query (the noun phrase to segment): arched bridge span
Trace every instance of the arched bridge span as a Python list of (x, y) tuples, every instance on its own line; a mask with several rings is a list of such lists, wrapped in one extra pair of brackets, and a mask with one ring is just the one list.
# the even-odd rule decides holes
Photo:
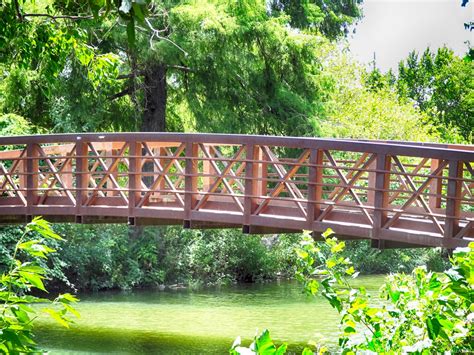
[(52, 221), (85, 223), (102, 222), (126, 222), (132, 224), (181, 224), (193, 228), (220, 227), (242, 227), (246, 233), (266, 233), (308, 230), (318, 233), (330, 227), (341, 237), (372, 239), (378, 246), (440, 246), (450, 248), (466, 245), (474, 236), (474, 146), (390, 142), (238, 135), (164, 133), (113, 133), (109, 134), (79, 134), (0, 137), (0, 223), (19, 223), (39, 214)]

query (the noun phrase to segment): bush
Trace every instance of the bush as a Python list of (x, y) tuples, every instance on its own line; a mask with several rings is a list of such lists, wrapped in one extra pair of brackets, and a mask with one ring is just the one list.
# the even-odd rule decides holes
[[(459, 248), (454, 251), (449, 270), (439, 273), (428, 272), (425, 267), (416, 267), (411, 274), (402, 273), (389, 275), (381, 289), (382, 302), (372, 301), (371, 297), (363, 287), (355, 288), (351, 286), (350, 280), (358, 275), (350, 259), (344, 256), (345, 243), (331, 237), (332, 231), (329, 230), (322, 235), (326, 239), (321, 245), (317, 245), (308, 233), (301, 242), (301, 247), (296, 250), (298, 257), (298, 270), (296, 276), (303, 283), (305, 291), (310, 295), (320, 294), (340, 313), (342, 333), (339, 339), (339, 352), (346, 354), (354, 354), (359, 351), (366, 353), (407, 353), (420, 354), (443, 353), (472, 353), (474, 349), (473, 337), (474, 333), (474, 242), (466, 248)], [(230, 354), (285, 354), (287, 347), (286, 342), (277, 348), (270, 337), (269, 331), (265, 330), (261, 335), (255, 337), (254, 341), (248, 348), (241, 346), (240, 337), (236, 339), (230, 350)], [(319, 355), (329, 350), (322, 344), (314, 344)], [(313, 354), (312, 350), (305, 348), (302, 355)]]
[(36, 261), (40, 258), (45, 259), (55, 250), (46, 245), (45, 240), (61, 240), (60, 236), (54, 233), (47, 222), (37, 217), (27, 225), (24, 231), (15, 244), (11, 254), (3, 255), (7, 265), (7, 271), (0, 276), (0, 299), (2, 303), (0, 310), (0, 349), (3, 353), (12, 354), (38, 352), (34, 338), (33, 331), (34, 321), (37, 316), (37, 309), (31, 305), (40, 302), (43, 307), (41, 311), (49, 315), (63, 326), (68, 327), (70, 322), (69, 313), (79, 316), (72, 306), (77, 300), (74, 296), (67, 294), (60, 295), (52, 301), (48, 299), (36, 297), (30, 293), (35, 290), (47, 292), (43, 282), (48, 275), (47, 270)]
[(307, 292), (314, 295), (320, 292), (341, 315), (341, 324), (343, 332), (339, 340), (339, 345), (344, 353), (351, 353), (359, 350), (380, 353), (392, 352), (399, 353), (468, 352), (474, 351), (473, 332), (474, 311), (472, 307), (474, 300), (474, 242), (466, 248), (457, 248), (451, 260), (451, 268), (441, 273), (428, 272), (425, 267), (416, 267), (411, 274), (390, 274), (381, 289), (381, 296), (384, 302), (373, 302), (363, 287), (357, 288), (352, 287), (349, 280), (358, 275), (351, 261), (342, 254), (346, 244), (330, 237), (331, 231), (325, 233), (325, 243), (320, 247), (308, 236), (303, 240), (301, 248), (297, 250), (299, 261), (297, 277), (303, 282)]
[[(281, 275), (293, 275), (294, 255), (292, 251), (300, 235), (264, 237), (253, 235), (245, 235), (237, 230), (187, 230), (180, 227), (139, 227), (131, 229), (124, 225), (71, 225), (64, 224), (55, 226), (57, 230), (71, 236), (59, 251), (60, 264), (50, 268), (63, 270), (65, 277), (79, 289), (94, 290), (115, 288), (126, 289), (137, 287), (154, 287), (159, 285), (180, 283), (195, 285), (207, 285), (226, 284), (236, 282), (252, 282), (273, 279)], [(64, 278), (60, 278), (57, 287), (65, 287)]]

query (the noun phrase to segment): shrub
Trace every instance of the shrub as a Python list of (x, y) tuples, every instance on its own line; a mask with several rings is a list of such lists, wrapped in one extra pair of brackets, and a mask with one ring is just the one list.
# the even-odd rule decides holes
[(31, 305), (37, 303), (42, 303), (41, 311), (48, 314), (59, 323), (68, 328), (70, 322), (69, 313), (79, 316), (77, 312), (72, 306), (77, 300), (74, 296), (67, 294), (60, 295), (53, 300), (38, 297), (31, 294), (35, 289), (40, 291), (47, 292), (43, 280), (48, 276), (45, 268), (36, 262), (37, 258), (47, 259), (49, 254), (56, 251), (45, 244), (45, 240), (52, 239), (61, 240), (60, 236), (54, 233), (47, 222), (38, 217), (28, 224), (13, 248), (13, 252), (9, 257), (9, 263), (8, 270), (0, 276), (0, 299), (3, 303), (0, 307), (0, 350), (5, 353), (29, 353), (38, 351), (33, 334), (34, 321), (37, 316), (37, 308)]

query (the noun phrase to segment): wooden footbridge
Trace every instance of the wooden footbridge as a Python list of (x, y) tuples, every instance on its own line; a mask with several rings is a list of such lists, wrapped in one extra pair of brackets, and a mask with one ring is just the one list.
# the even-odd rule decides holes
[(449, 248), (464, 246), (474, 238), (474, 146), (389, 142), (237, 135), (165, 133), (115, 133), (111, 134), (79, 134), (0, 137), (0, 223), (22, 223), (39, 214), (52, 221), (84, 223), (183, 224), (187, 228), (242, 227), (245, 233), (271, 233), (310, 230), (317, 234), (331, 227), (340, 237), (372, 239), (375, 245), (388, 247), (407, 246), (439, 246)]

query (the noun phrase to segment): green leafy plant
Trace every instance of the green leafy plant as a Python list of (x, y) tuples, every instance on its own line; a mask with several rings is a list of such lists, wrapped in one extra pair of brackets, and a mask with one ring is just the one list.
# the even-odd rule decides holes
[[(72, 305), (79, 300), (70, 294), (61, 294), (53, 300), (38, 297), (31, 294), (33, 290), (47, 292), (43, 282), (47, 276), (46, 271), (35, 259), (39, 258), (47, 259), (49, 254), (56, 251), (45, 244), (45, 240), (50, 239), (61, 240), (61, 237), (54, 232), (46, 221), (36, 216), (27, 226), (16, 244), (10, 259), (10, 265), (8, 271), (0, 276), (0, 299), (2, 303), (0, 310), (0, 351), (7, 353), (29, 353), (39, 351), (34, 340), (33, 331), (34, 320), (38, 317), (38, 310), (49, 315), (63, 326), (68, 327), (71, 322), (69, 316), (70, 312), (78, 318), (79, 315)], [(42, 304), (36, 308), (34, 304)]]
[(344, 353), (353, 353), (361, 351), (425, 354), (436, 352), (474, 352), (473, 332), (474, 308), (474, 242), (466, 248), (455, 249), (451, 260), (452, 268), (442, 273), (427, 272), (425, 267), (418, 267), (410, 274), (394, 274), (387, 277), (380, 294), (381, 300), (374, 302), (363, 287), (355, 288), (351, 286), (350, 279), (358, 276), (349, 258), (342, 256), (346, 244), (332, 237), (333, 232), (329, 230), (323, 234), (324, 240), (323, 245), (316, 245), (310, 235), (306, 234), (298, 251), (298, 267), (297, 278), (302, 282), (307, 293), (314, 295), (321, 293), (341, 315), (342, 334), (339, 339), (339, 345)]
[(241, 346), (241, 338), (239, 337), (235, 340), (230, 351), (230, 355), (249, 354), (257, 354), (274, 355), (278, 355), (285, 354), (287, 350), (287, 343), (284, 343), (278, 347), (274, 344), (271, 338), (268, 330), (264, 330), (261, 334), (254, 337), (254, 340), (248, 348)]

